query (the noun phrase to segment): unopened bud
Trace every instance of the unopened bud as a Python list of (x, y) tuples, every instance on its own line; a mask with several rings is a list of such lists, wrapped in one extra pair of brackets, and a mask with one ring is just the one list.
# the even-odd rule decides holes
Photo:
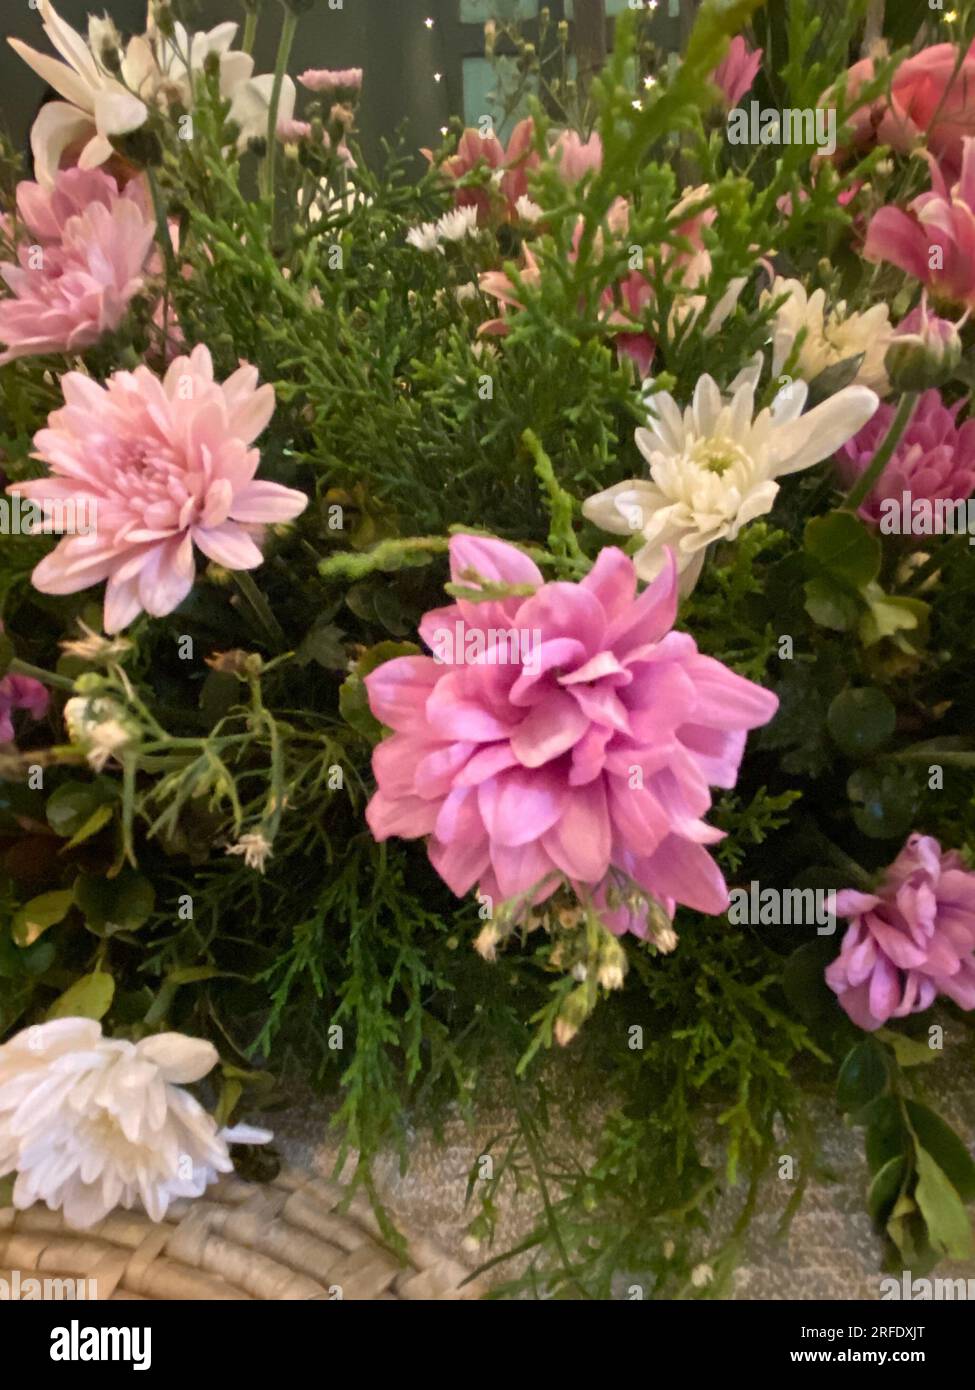
[(959, 329), (968, 317), (967, 313), (957, 324), (929, 313), (925, 297), (919, 307), (901, 323), (885, 354), (885, 369), (893, 388), (902, 391), (921, 391), (942, 386), (951, 379), (961, 360), (962, 346)]

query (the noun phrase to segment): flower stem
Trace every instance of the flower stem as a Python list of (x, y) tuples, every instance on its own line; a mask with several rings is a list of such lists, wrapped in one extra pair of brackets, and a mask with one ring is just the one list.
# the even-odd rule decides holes
[(252, 54), (256, 35), (258, 19), (258, 14), (256, 10), (248, 10), (246, 15), (242, 39), (242, 51), (247, 54)]
[(280, 624), (273, 614), (267, 600), (258, 588), (251, 574), (247, 571), (234, 571), (234, 578), (242, 594), (262, 626), (273, 648), (283, 651), (287, 646), (287, 638)]
[(844, 509), (854, 511), (860, 506), (880, 476), (909, 424), (919, 397), (919, 392), (908, 392), (903, 397), (888, 431), (870, 463), (850, 491), (844, 504)]
[(55, 673), (51, 672), (15, 658), (9, 663), (8, 672), (33, 678), (46, 685), (66, 690), (72, 693), (76, 692), (74, 679)]
[(274, 74), (274, 78), (268, 112), (267, 147), (265, 169), (266, 190), (271, 206), (271, 222), (273, 227), (275, 188), (275, 167), (277, 148), (277, 120), (283, 81), (298, 23), (297, 15), (286, 7), (284, 15)]

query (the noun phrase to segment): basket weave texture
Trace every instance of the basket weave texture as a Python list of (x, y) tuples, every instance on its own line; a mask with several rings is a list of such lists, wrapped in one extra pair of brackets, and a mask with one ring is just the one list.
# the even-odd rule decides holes
[(86, 1232), (66, 1227), (61, 1214), (38, 1204), (24, 1211), (0, 1207), (0, 1278), (10, 1283), (19, 1270), (19, 1280), (68, 1278), (88, 1281), (85, 1296), (105, 1300), (439, 1300), (476, 1299), (486, 1291), (476, 1280), (459, 1287), (469, 1272), (426, 1238), (408, 1239), (406, 1264), (383, 1242), (380, 1228), (365, 1196), (357, 1192), (346, 1211), (337, 1210), (348, 1194), (341, 1184), (287, 1169), (271, 1184), (255, 1185), (230, 1176), (219, 1181), (201, 1199), (173, 1202), (163, 1223), (154, 1223), (142, 1212), (116, 1211)]

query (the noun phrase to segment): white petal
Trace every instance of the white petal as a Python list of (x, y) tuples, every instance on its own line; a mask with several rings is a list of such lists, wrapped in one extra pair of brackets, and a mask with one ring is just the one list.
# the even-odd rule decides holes
[(208, 1041), (172, 1032), (152, 1036), (139, 1042), (136, 1049), (140, 1056), (156, 1065), (166, 1080), (172, 1083), (188, 1083), (197, 1081), (209, 1073), (220, 1060), (216, 1048)]
[(100, 135), (105, 136), (124, 134), (141, 127), (147, 118), (148, 110), (143, 102), (125, 91), (120, 87), (100, 91), (95, 100), (95, 120)]
[(770, 474), (775, 477), (790, 474), (808, 467), (830, 456), (864, 426), (878, 408), (879, 400), (875, 392), (863, 386), (848, 386), (829, 398), (801, 417), (774, 430), (769, 447)]

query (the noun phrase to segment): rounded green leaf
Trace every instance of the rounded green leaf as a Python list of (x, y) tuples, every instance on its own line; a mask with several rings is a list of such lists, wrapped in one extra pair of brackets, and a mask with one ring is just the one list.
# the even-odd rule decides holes
[(48, 1020), (69, 1017), (80, 1017), (99, 1020), (104, 1017), (111, 1005), (114, 996), (115, 984), (111, 975), (101, 971), (94, 971), (80, 978), (54, 1002), (47, 1014)]
[(859, 1111), (881, 1096), (886, 1088), (888, 1077), (887, 1066), (883, 1049), (873, 1041), (868, 1039), (852, 1048), (844, 1060), (840, 1070), (837, 1095), (839, 1106), (846, 1111)]
[(892, 703), (882, 691), (876, 688), (849, 688), (840, 692), (831, 702), (827, 716), (827, 726), (834, 741), (842, 751), (852, 756), (870, 754), (885, 744), (893, 733), (896, 721), (896, 712)]

